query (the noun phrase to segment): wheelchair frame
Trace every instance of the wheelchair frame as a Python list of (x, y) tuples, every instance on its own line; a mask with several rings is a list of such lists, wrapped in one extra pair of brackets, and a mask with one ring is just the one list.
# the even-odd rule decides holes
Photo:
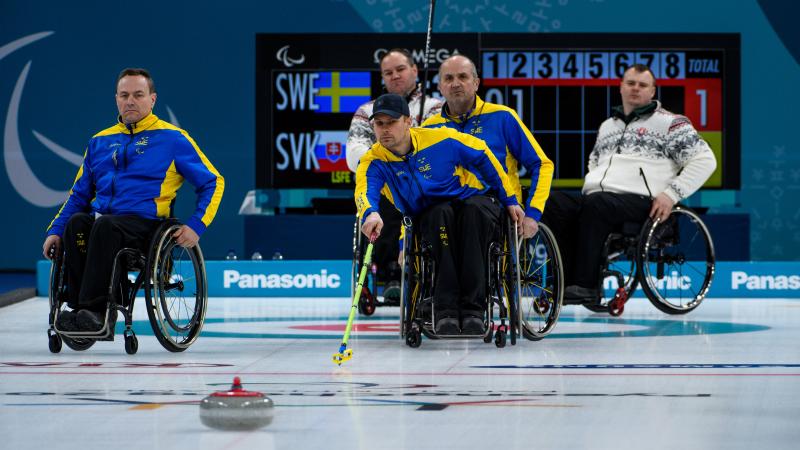
[[(620, 316), (624, 311), (624, 306), (640, 285), (646, 297), (659, 310), (668, 314), (685, 314), (697, 308), (705, 298), (712, 283), (715, 271), (715, 255), (713, 241), (707, 228), (696, 212), (686, 206), (678, 204), (674, 206), (671, 215), (663, 222), (649, 219), (636, 230), (632, 230), (633, 223), (624, 224), (622, 231), (610, 234), (605, 242), (600, 287), (601, 297), (594, 301), (582, 305), (595, 312), (607, 312), (613, 316)], [(704, 266), (700, 288), (695, 290), (688, 288), (691, 298), (684, 302), (684, 281), (672, 285), (680, 285), (680, 292), (677, 304), (658, 287), (658, 283), (667, 284), (665, 266), (677, 266), (669, 276), (677, 274), (680, 280), (684, 279), (683, 266), (691, 262), (686, 250), (678, 249), (688, 224), (692, 224), (695, 228), (690, 244), (700, 238), (704, 240), (698, 249), (690, 249), (688, 253), (702, 251), (704, 261), (698, 261), (699, 266), (688, 266), (693, 272), (701, 273), (700, 267)], [(618, 286), (613, 297), (603, 302), (604, 282), (607, 276), (616, 277)], [(686, 225), (679, 225), (680, 218), (687, 220)], [(666, 236), (673, 241), (662, 241)]]
[[(552, 331), (557, 322), (563, 299), (563, 272), (560, 253), (552, 233), (544, 224), (539, 224), (539, 232), (534, 238), (521, 240), (504, 213), (500, 241), (493, 239), (488, 248), (486, 314), (484, 318), (485, 333), (480, 335), (437, 335), (435, 331), (435, 306), (432, 301), (436, 270), (435, 262), (430, 254), (430, 246), (413, 233), (413, 219), (404, 216), (403, 223), (404, 229), (400, 316), (400, 337), (412, 348), (420, 347), (422, 334), (431, 339), (448, 339), (481, 338), (488, 344), (494, 337), (495, 345), (499, 348), (505, 347), (508, 336), (513, 346), (520, 334), (530, 340), (540, 340)], [(498, 308), (499, 325), (495, 332), (494, 317), (495, 304)], [(542, 247), (545, 251), (545, 257), (537, 259), (537, 254)], [(543, 323), (533, 323), (536, 316), (543, 317)], [(509, 241), (513, 234), (514, 242)]]
[[(135, 354), (138, 350), (138, 340), (132, 327), (133, 310), (137, 292), (144, 287), (149, 322), (158, 341), (163, 347), (172, 352), (185, 351), (199, 336), (204, 322), (207, 304), (207, 282), (203, 256), (199, 245), (189, 249), (178, 247), (171, 235), (182, 225), (172, 218), (160, 223), (152, 236), (146, 257), (139, 249), (123, 248), (115, 256), (109, 288), (110, 301), (106, 309), (103, 327), (97, 331), (66, 331), (57, 329), (57, 317), (66, 302), (66, 293), (63, 251), (56, 255), (51, 266), (49, 299), (50, 305), (48, 335), (50, 352), (60, 353), (62, 342), (72, 349), (78, 351), (87, 350), (98, 340), (113, 341), (116, 322), (116, 312), (122, 313), (125, 325), (124, 333), (125, 349), (128, 354)], [(194, 306), (185, 326), (180, 318), (173, 317), (172, 307), (176, 302), (165, 298), (170, 295), (183, 295), (187, 279), (173, 271), (182, 263), (171, 252), (177, 248), (191, 260), (194, 276)], [(137, 271), (136, 280), (130, 281), (127, 276), (128, 271)]]

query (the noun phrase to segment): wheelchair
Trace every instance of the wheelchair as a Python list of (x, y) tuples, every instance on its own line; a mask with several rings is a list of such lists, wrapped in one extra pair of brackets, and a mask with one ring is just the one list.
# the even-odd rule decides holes
[[(159, 224), (152, 236), (146, 255), (138, 249), (123, 248), (115, 256), (109, 288), (110, 302), (106, 309), (104, 326), (99, 331), (67, 331), (58, 329), (56, 322), (59, 313), (63, 310), (68, 299), (64, 265), (64, 251), (54, 256), (50, 274), (48, 347), (52, 353), (60, 353), (63, 343), (75, 351), (87, 350), (97, 341), (114, 341), (117, 311), (124, 317), (124, 342), (126, 354), (135, 354), (138, 350), (138, 340), (132, 327), (134, 305), (138, 291), (143, 288), (149, 321), (156, 338), (165, 349), (172, 352), (183, 352), (199, 337), (204, 322), (208, 299), (204, 259), (199, 245), (192, 248), (184, 248), (177, 245), (171, 235), (182, 225), (174, 219), (168, 219)], [(128, 272), (138, 272), (134, 280), (129, 279)]]
[[(713, 242), (707, 227), (696, 212), (685, 206), (678, 204), (673, 209), (669, 217), (663, 221), (648, 219), (643, 225), (639, 223), (625, 223), (619, 231), (610, 234), (605, 241), (602, 260), (600, 292), (602, 296), (582, 305), (594, 312), (607, 312), (613, 316), (620, 316), (624, 311), (624, 307), (639, 285), (652, 305), (664, 313), (675, 315), (685, 314), (697, 308), (705, 298), (712, 283), (715, 271), (715, 255)], [(606, 299), (604, 295), (606, 287), (614, 291), (613, 297)]]
[[(377, 307), (390, 306), (399, 306), (399, 300), (386, 299), (382, 294), (385, 287), (384, 281), (378, 281), (378, 265), (373, 261), (367, 272), (357, 307), (360, 314), (367, 316), (373, 315)], [(354, 296), (367, 247), (368, 240), (360, 230), (360, 219), (356, 217), (353, 229), (353, 253), (351, 277), (351, 299)]]
[[(436, 309), (433, 299), (436, 269), (431, 246), (414, 232), (413, 221), (410, 217), (404, 217), (403, 222), (404, 229), (400, 316), (400, 336), (409, 347), (416, 348), (421, 345), (422, 335), (434, 339), (482, 338), (485, 343), (494, 342), (497, 348), (505, 347), (508, 340), (514, 346), (520, 334), (529, 340), (540, 340), (552, 331), (558, 320), (562, 305), (564, 280), (560, 253), (553, 234), (544, 224), (539, 223), (539, 231), (531, 239), (520, 239), (505, 213), (500, 234), (491, 241), (488, 250), (487, 297), (484, 324), (485, 333), (481, 335), (437, 335), (434, 328)], [(496, 327), (494, 311), (495, 306), (498, 310)]]

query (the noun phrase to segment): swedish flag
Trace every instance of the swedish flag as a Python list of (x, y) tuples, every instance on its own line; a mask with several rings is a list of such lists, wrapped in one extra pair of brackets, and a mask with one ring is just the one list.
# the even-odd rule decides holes
[(319, 72), (319, 76), (316, 80), (315, 86), (318, 90), (315, 101), (319, 108), (315, 112), (322, 113), (354, 113), (360, 105), (370, 100), (371, 96), (371, 89), (370, 72)]

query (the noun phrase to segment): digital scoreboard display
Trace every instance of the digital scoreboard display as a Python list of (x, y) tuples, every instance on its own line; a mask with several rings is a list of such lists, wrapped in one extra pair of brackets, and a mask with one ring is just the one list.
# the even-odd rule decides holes
[[(580, 188), (599, 125), (610, 116), (612, 107), (620, 104), (619, 85), (624, 69), (637, 62), (650, 66), (657, 79), (657, 97), (668, 111), (686, 115), (714, 151), (719, 167), (704, 187), (710, 188), (739, 189), (740, 183), (740, 39), (739, 34), (527, 34), (433, 33), (428, 92), (439, 96), (436, 72), (441, 62), (453, 54), (464, 54), (475, 61), (481, 81), (480, 96), (488, 101), (513, 107), (555, 165), (554, 186)], [(256, 182), (258, 188), (354, 188), (354, 179), (345, 162), (347, 129), (358, 106), (384, 92), (378, 66), (379, 59), (389, 48), (400, 47), (410, 50), (421, 72), (424, 59), (424, 34), (311, 34), (296, 35), (258, 34), (256, 44), (257, 99), (256, 104)]]

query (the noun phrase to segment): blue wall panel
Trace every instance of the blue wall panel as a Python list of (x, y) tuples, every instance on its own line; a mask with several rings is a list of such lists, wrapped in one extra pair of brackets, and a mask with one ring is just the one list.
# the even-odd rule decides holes
[[(0, 226), (4, 244), (0, 257), (0, 269), (35, 267), (45, 227), (57, 209), (50, 193), (67, 190), (76, 170), (75, 162), (91, 135), (115, 121), (114, 76), (125, 66), (145, 66), (153, 72), (160, 92), (155, 114), (174, 120), (188, 130), (228, 180), (227, 192), (217, 219), (202, 241), (209, 258), (222, 258), (229, 248), (244, 249), (244, 220), (236, 214), (246, 191), (252, 189), (255, 146), (254, 33), (351, 32), (424, 32), (428, 1), (324, 0), (279, 3), (232, 0), (227, 2), (173, 1), (150, 7), (96, 1), (66, 2), (43, 0), (35, 2), (4, 1), (0, 18), (0, 127), (3, 157), (0, 161), (0, 199), (7, 216)], [(732, 2), (722, 0), (657, 2), (568, 0), (528, 1), (456, 0), (438, 3), (435, 28), (439, 32), (737, 32), (742, 34), (742, 189), (731, 208), (751, 215), (750, 257), (763, 260), (796, 260), (800, 252), (800, 153), (797, 148), (794, 106), (798, 104), (800, 73), (797, 56), (797, 27), (787, 26), (785, 18), (798, 16), (795, 2), (745, 0)], [(183, 217), (192, 211), (193, 193), (184, 187), (176, 210)]]

